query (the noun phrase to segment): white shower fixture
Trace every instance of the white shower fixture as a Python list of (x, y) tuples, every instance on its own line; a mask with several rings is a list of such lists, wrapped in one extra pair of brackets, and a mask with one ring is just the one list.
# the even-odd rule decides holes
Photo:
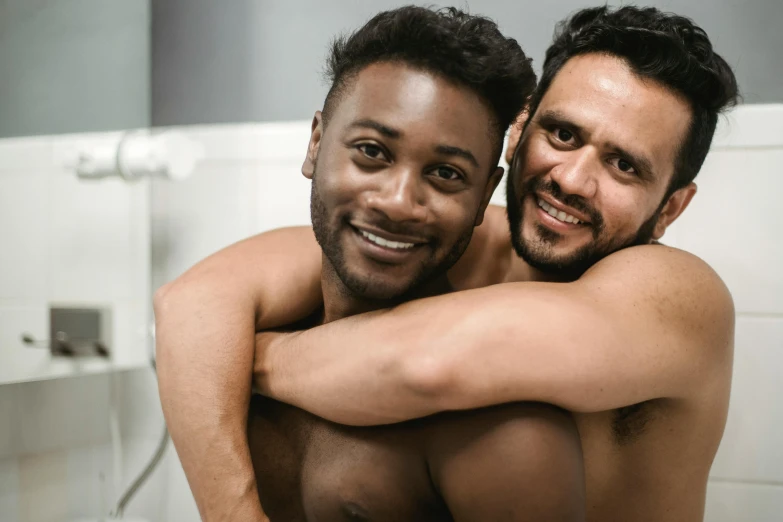
[(96, 179), (119, 176), (129, 181), (149, 177), (155, 177), (179, 180), (189, 177), (198, 162), (204, 158), (204, 151), (202, 145), (179, 132), (171, 130), (138, 130), (127, 132), (118, 140), (85, 141), (67, 152), (64, 159), (65, 167), (76, 172), (79, 177), (85, 179)]

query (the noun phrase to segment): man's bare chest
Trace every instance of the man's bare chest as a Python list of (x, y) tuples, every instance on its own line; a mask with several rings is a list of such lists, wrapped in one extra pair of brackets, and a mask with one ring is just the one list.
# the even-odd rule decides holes
[[(425, 521), (451, 521), (450, 516), (432, 487), (425, 460), (422, 456), (422, 443), (425, 435), (416, 422), (386, 427), (358, 428), (336, 425), (295, 408), (265, 399), (263, 406), (252, 413), (250, 441), (262, 505), (272, 520), (301, 521), (394, 521), (398, 520)], [(280, 484), (295, 490), (294, 494), (282, 490)]]

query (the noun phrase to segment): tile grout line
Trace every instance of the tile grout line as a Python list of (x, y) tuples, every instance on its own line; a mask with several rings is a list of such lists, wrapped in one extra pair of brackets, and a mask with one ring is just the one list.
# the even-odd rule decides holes
[(734, 479), (715, 477), (709, 477), (709, 482), (725, 484), (732, 484), (751, 485), (775, 487), (779, 488), (783, 488), (783, 482), (778, 482), (771, 480), (743, 479)]

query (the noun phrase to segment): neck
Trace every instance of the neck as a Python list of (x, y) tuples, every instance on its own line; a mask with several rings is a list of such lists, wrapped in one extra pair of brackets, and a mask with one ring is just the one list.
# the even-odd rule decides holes
[(324, 255), (321, 279), (324, 303), (323, 318), (323, 323), (326, 323), (359, 314), (392, 307), (407, 301), (444, 294), (450, 292), (452, 288), (445, 274), (431, 280), (400, 296), (389, 299), (373, 299), (358, 295), (350, 290), (343, 282), (337, 274), (328, 259)]

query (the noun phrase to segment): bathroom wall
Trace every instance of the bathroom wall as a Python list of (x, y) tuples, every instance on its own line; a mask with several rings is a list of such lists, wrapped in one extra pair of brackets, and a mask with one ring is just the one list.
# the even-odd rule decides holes
[(783, 217), (779, 210), (779, 196), (783, 191), (783, 178), (779, 169), (783, 158), (783, 105), (749, 105), (738, 108), (722, 126), (702, 172), (697, 179), (699, 191), (690, 206), (663, 240), (704, 258), (721, 275), (733, 295), (737, 314), (734, 371), (730, 412), (725, 434), (711, 474), (706, 522), (731, 522), (743, 520), (758, 522), (780, 522), (783, 512), (783, 410), (780, 406), (783, 384), (780, 375), (783, 364), (783, 247)]
[[(120, 180), (82, 181), (61, 165), (68, 152), (85, 143), (116, 143), (119, 133), (0, 139), (0, 519), (4, 522), (64, 522), (79, 516), (96, 516), (110, 508), (116, 497), (151, 456), (163, 425), (153, 375), (148, 363), (151, 351), (150, 326), (150, 238), (149, 183), (142, 182), (130, 184)], [(46, 347), (23, 345), (21, 335), (26, 332), (43, 341), (49, 338), (47, 309), (51, 303), (66, 305), (100, 305), (112, 308), (111, 360), (80, 361), (67, 358), (53, 359)], [(144, 489), (130, 512), (157, 518), (167, 482), (163, 474)], [(113, 458), (109, 412), (116, 412), (122, 458)]]
[[(380, 11), (412, 3), (421, 5), (456, 6), (494, 18), (503, 32), (519, 41), (540, 74), (546, 47), (550, 44), (555, 23), (576, 10), (604, 3), (585, 0), (559, 0), (555, 2), (532, 0), (478, 0), (411, 2), (400, 0), (303, 0), (296, 2), (285, 0), (232, 0), (230, 10), (210, 0), (156, 0), (152, 5), (152, 125), (176, 125), (255, 121), (286, 121), (311, 118), (315, 109), (320, 108), (328, 87), (322, 75), (328, 44), (335, 35), (354, 30)], [(716, 48), (735, 69), (747, 103), (783, 103), (783, 68), (774, 66), (783, 50), (783, 31), (778, 30), (783, 14), (783, 3), (779, 0), (710, 0), (648, 0), (640, 3), (692, 17), (708, 32)], [(614, 6), (630, 2), (610, 1)]]
[(150, 121), (150, 0), (108, 2), (101, 0), (3, 0), (0, 4), (0, 123), (0, 137), (114, 130), (148, 126)]

